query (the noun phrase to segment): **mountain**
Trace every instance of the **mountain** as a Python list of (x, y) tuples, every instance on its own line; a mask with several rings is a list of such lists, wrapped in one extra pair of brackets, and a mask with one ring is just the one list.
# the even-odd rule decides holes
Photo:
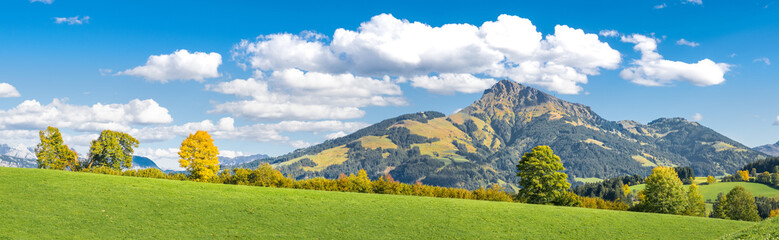
[(770, 156), (779, 157), (779, 142), (778, 142), (774, 144), (768, 144), (760, 146), (753, 148), (755, 150), (761, 152)]
[[(721, 175), (734, 172), (746, 163), (766, 156), (697, 123), (680, 118), (661, 118), (646, 124), (628, 120), (616, 122), (603, 119), (587, 106), (562, 100), (534, 88), (504, 80), (486, 90), (481, 98), (460, 111), (449, 116), (436, 112), (425, 112), (404, 115), (383, 121), (343, 137), (334, 139), (281, 156), (262, 160), (271, 163), (284, 174), (300, 178), (321, 177), (336, 178), (341, 174), (355, 173), (364, 168), (372, 179), (389, 173), (398, 181), (412, 183), (419, 181), (425, 184), (473, 189), (495, 183), (516, 189), (516, 165), (523, 154), (538, 145), (549, 145), (562, 160), (571, 181), (581, 178), (606, 178), (631, 174), (647, 175), (656, 165), (692, 167), (697, 175)], [(255, 161), (241, 166), (256, 167), (261, 162)]]
[(237, 165), (258, 160), (268, 159), (269, 157), (268, 155), (262, 154), (254, 154), (256, 155), (242, 156), (232, 157), (228, 157), (220, 156), (219, 159), (220, 164), (228, 166), (233, 165)]
[(145, 157), (139, 156), (133, 156), (132, 161), (132, 168), (134, 169), (138, 169), (155, 168), (159, 169), (159, 167), (150, 159)]
[(37, 159), (33, 148), (29, 148), (25, 146), (20, 144), (18, 145), (12, 146), (5, 144), (0, 144), (0, 155), (1, 155), (18, 158), (27, 159)]

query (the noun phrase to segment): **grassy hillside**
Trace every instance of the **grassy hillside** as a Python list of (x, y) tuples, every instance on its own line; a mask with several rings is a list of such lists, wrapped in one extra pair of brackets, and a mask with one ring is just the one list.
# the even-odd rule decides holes
[[(760, 183), (744, 182), (719, 182), (709, 185), (699, 185), (699, 191), (703, 197), (704, 201), (709, 200), (715, 201), (719, 193), (727, 193), (736, 186), (742, 186), (754, 195), (757, 196), (761, 196), (772, 197), (779, 196), (779, 190)], [(631, 190), (641, 190), (645, 188), (645, 184), (639, 184), (641, 185), (630, 186)]]
[(245, 238), (383, 238), (402, 239), (415, 238), (444, 238), (601, 239), (713, 239), (753, 225), (753, 223), (680, 216), (495, 202), (388, 195), (347, 193), (265, 188), (138, 178), (34, 169), (0, 168), (0, 214), (0, 236), (25, 239), (42, 238), (103, 238), (214, 238), (238, 237)]
[(762, 222), (746, 229), (739, 231), (735, 232), (724, 237), (721, 239), (733, 239), (754, 240), (775, 239), (779, 239), (779, 217), (774, 217), (776, 218), (769, 219)]

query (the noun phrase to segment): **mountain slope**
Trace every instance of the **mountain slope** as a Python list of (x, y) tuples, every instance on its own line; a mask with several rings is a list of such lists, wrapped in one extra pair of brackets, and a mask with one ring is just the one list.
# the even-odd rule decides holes
[(265, 159), (269, 158), (269, 156), (264, 154), (256, 154), (254, 155), (230, 157), (219, 156), (219, 161), (221, 165), (236, 165), (245, 163), (257, 160)]
[(134, 169), (138, 169), (155, 168), (159, 169), (155, 162), (154, 162), (150, 159), (146, 157), (138, 156), (133, 156), (132, 159), (132, 168)]
[(670, 215), (513, 203), (391, 195), (334, 192), (256, 187), (116, 176), (51, 170), (0, 168), (0, 213), (0, 237), (11, 239), (219, 239), (227, 238), (252, 239), (548, 239), (712, 239), (754, 225), (749, 222)]
[[(421, 182), (426, 184), (473, 189), (495, 183), (514, 188), (516, 166), (523, 153), (538, 145), (549, 145), (562, 159), (570, 178), (605, 178), (630, 174), (647, 175), (652, 167), (659, 165), (680, 166), (692, 166), (698, 175), (720, 175), (733, 172), (746, 163), (766, 156), (705, 127), (679, 118), (662, 118), (645, 125), (634, 121), (609, 121), (602, 118), (585, 105), (567, 102), (533, 88), (504, 80), (486, 90), (481, 98), (462, 110), (449, 116), (435, 112), (409, 114), (386, 120), (341, 138), (331, 140), (278, 157), (264, 160), (270, 162), (283, 173), (299, 178), (316, 177), (336, 178), (341, 174), (354, 173), (364, 168), (372, 178), (389, 173), (397, 180), (408, 183)], [(243, 165), (247, 167), (257, 167), (259, 161)]]
[(753, 148), (755, 150), (761, 152), (770, 156), (779, 157), (779, 142), (778, 142), (774, 144), (769, 144), (760, 146)]

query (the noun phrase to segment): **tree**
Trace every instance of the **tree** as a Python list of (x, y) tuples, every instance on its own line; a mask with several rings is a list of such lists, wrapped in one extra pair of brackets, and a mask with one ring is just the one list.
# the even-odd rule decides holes
[(779, 209), (775, 209), (771, 211), (769, 217), (770, 218), (779, 217)]
[(126, 133), (108, 130), (103, 130), (97, 140), (92, 140), (89, 155), (89, 160), (85, 167), (87, 168), (103, 166), (116, 169), (127, 168), (131, 168), (134, 149), (138, 147), (139, 141), (130, 135)]
[(722, 193), (718, 193), (717, 199), (714, 203), (712, 209), (711, 217), (714, 218), (728, 219), (727, 215), (725, 214), (725, 210), (724, 205), (727, 200), (727, 196)]
[(547, 146), (539, 146), (532, 149), (531, 152), (525, 153), (517, 166), (517, 175), (520, 179), (519, 184), (522, 188), (518, 192), (518, 196), (530, 203), (545, 204), (554, 202), (558, 198), (563, 196), (570, 185), (567, 181), (568, 175), (559, 171), (565, 170), (560, 158), (554, 154), (551, 148)]
[(724, 215), (727, 216), (727, 219), (747, 221), (760, 221), (761, 219), (758, 213), (753, 195), (747, 191), (743, 186), (736, 186), (727, 194), (723, 204)]
[(707, 182), (708, 184), (712, 184), (716, 182), (716, 178), (710, 175), (707, 178)]
[(646, 185), (644, 193), (645, 195), (645, 200), (641, 204), (644, 211), (650, 212), (676, 214), (681, 214), (687, 205), (686, 191), (684, 189), (681, 181), (672, 167), (668, 167), (658, 166), (652, 170), (652, 174), (647, 177), (645, 181)]
[(699, 193), (697, 184), (692, 183), (689, 188), (687, 192), (687, 205), (683, 212), (683, 215), (694, 216), (706, 216), (706, 211), (705, 204), (703, 200), (702, 195)]
[(741, 170), (737, 172), (740, 177), (742, 181), (747, 182), (749, 181), (749, 172), (745, 170)]
[(46, 130), (39, 131), (40, 142), (36, 147), (35, 151), (38, 164), (38, 168), (62, 170), (68, 169), (73, 170), (77, 170), (78, 165), (76, 152), (72, 150), (66, 145), (65, 145), (60, 132), (57, 128), (49, 126)]
[(179, 162), (181, 167), (185, 168), (191, 173), (190, 177), (197, 181), (201, 181), (205, 182), (215, 177), (219, 169), (218, 151), (217, 147), (213, 144), (213, 140), (209, 134), (205, 131), (198, 131), (194, 134), (190, 134), (181, 144), (179, 154), (180, 158)]

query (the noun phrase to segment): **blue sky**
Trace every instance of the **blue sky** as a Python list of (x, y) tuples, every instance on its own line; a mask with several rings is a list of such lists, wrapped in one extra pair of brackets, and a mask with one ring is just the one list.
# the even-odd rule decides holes
[(61, 127), (68, 143), (83, 154), (100, 129), (109, 128), (129, 132), (143, 141), (137, 153), (147, 155), (164, 167), (175, 168), (175, 151), (186, 134), (198, 129), (210, 130), (224, 156), (260, 153), (278, 155), (400, 114), (430, 110), (450, 113), (477, 100), (482, 90), (498, 79), (507, 78), (542, 89), (566, 100), (588, 105), (607, 120), (635, 120), (645, 123), (661, 117), (684, 117), (699, 122), (751, 147), (779, 141), (778, 72), (771, 60), (779, 59), (779, 6), (773, 1), (695, 1), (681, 0), (649, 1), (482, 1), (477, 3), (453, 1), (328, 2), (314, 1), (44, 1), (13, 0), (0, 2), (0, 84), (0, 133), (0, 143), (35, 145), (38, 131), (48, 125)]

